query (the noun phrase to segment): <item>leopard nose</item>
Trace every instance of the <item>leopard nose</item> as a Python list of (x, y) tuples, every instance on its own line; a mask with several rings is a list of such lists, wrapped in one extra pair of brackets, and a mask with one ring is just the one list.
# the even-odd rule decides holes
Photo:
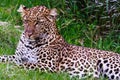
[(33, 33), (32, 31), (25, 31), (26, 36), (30, 37)]
[(32, 32), (28, 32), (27, 35), (30, 37), (33, 33)]

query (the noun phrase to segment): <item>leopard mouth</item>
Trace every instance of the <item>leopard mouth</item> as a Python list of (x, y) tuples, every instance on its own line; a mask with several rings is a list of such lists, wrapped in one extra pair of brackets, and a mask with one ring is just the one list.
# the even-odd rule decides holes
[(33, 39), (29, 39), (26, 41), (31, 42), (35, 42), (37, 40)]
[(32, 42), (36, 41), (39, 41), (40, 38), (38, 37), (28, 37), (28, 41)]
[(37, 41), (41, 38), (38, 37), (36, 37), (35, 40)]

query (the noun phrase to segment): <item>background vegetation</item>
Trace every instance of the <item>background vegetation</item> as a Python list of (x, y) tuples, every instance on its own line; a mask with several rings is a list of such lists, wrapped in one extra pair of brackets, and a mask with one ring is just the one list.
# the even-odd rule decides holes
[[(6, 54), (14, 54), (18, 41), (20, 37), (20, 33), (23, 31), (22, 22), (20, 16), (20, 15), (17, 11), (21, 3), (27, 7), (32, 7), (38, 5), (44, 5), (49, 8), (57, 8), (59, 15), (57, 21), (57, 26), (61, 34), (65, 39), (68, 43), (87, 47), (95, 48), (103, 50), (107, 50), (112, 51), (119, 53), (120, 53), (120, 23), (119, 25), (120, 19), (120, 2), (116, 0), (89, 0), (79, 0), (81, 1), (75, 0), (11, 0), (0, 0), (0, 21), (9, 22), (2, 26), (0, 22), (0, 55)], [(0, 62), (0, 80), (70, 80), (70, 79), (67, 74), (61, 73), (55, 74), (57, 73), (47, 73), (36, 71), (31, 71), (20, 69), (17, 67), (13, 65), (9, 64), (1, 64)], [(87, 78), (89, 79), (84, 79), (87, 80), (93, 80), (93, 78)], [(71, 80), (79, 80), (75, 78), (74, 78)], [(101, 78), (101, 80), (105, 80), (103, 79)]]

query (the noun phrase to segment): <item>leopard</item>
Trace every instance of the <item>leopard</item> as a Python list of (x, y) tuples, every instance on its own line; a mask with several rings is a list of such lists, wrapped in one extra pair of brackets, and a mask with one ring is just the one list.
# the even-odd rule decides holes
[(0, 62), (2, 63), (6, 62), (10, 62), (22, 67), (26, 69), (32, 70), (36, 70), (37, 69), (41, 71), (60, 72), (65, 72), (67, 73), (72, 77), (76, 76), (80, 78), (80, 79), (91, 75), (95, 78), (99, 79), (100, 77), (101, 76), (106, 77), (110, 80), (120, 80), (120, 54), (115, 52), (102, 50), (91, 48), (80, 46), (70, 44), (67, 42), (65, 40), (59, 32), (56, 22), (58, 14), (57, 10), (56, 8), (50, 9), (44, 6), (37, 6), (30, 8), (25, 7), (24, 5), (20, 5), (19, 9), (17, 10), (21, 15), (22, 20), (24, 29), (22, 33), (19, 41), (14, 55), (1, 55), (0, 58)]

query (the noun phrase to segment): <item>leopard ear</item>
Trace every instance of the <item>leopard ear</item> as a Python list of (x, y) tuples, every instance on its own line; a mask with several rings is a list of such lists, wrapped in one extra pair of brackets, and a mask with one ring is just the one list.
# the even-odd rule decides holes
[(24, 15), (26, 8), (24, 5), (20, 5), (19, 10), (18, 8), (17, 12), (20, 12), (22, 16)]
[(54, 8), (50, 10), (50, 15), (54, 17), (57, 17), (58, 13), (57, 15), (57, 10), (58, 9)]

